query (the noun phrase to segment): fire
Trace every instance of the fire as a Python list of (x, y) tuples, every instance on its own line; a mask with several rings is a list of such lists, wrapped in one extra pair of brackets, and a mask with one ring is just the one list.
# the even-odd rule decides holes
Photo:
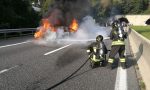
[(40, 30), (34, 34), (34, 37), (37, 38), (41, 38), (42, 37), (44, 33), (43, 34), (42, 30)]
[[(40, 38), (44, 37), (45, 34), (47, 30), (50, 30), (52, 32), (56, 32), (57, 27), (51, 24), (49, 20), (47, 19), (42, 19), (42, 25), (38, 28), (36, 34), (35, 32), (34, 36), (36, 39), (40, 39)], [(68, 25), (69, 32), (76, 32), (79, 26), (77, 20), (75, 19), (74, 18), (69, 26)], [(65, 31), (65, 30), (64, 29), (64, 31)]]
[(69, 26), (70, 32), (76, 32), (79, 26), (77, 20), (75, 19), (73, 19), (71, 25)]
[(51, 30), (52, 32), (56, 32), (55, 26), (54, 28), (53, 25), (47, 20), (49, 19), (42, 19), (42, 27), (41, 25), (39, 29), (34, 35), (34, 37), (37, 38), (42, 38), (47, 30)]

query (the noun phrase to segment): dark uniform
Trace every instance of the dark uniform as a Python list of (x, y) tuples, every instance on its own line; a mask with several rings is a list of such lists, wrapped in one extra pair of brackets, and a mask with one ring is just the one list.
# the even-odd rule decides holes
[(90, 60), (91, 60), (91, 66), (92, 68), (96, 66), (95, 65), (97, 62), (100, 66), (104, 65), (104, 61), (106, 60), (107, 49), (103, 41), (103, 37), (100, 35), (96, 37), (96, 42), (94, 42), (88, 46), (87, 52), (88, 52)]
[(125, 68), (126, 62), (124, 53), (125, 51), (125, 40), (127, 37), (127, 36), (123, 29), (122, 28), (121, 24), (120, 24), (116, 21), (114, 22), (113, 22), (112, 26), (112, 30), (110, 34), (110, 38), (112, 41), (111, 52), (110, 50), (109, 58), (108, 62), (112, 69), (112, 64), (114, 61), (116, 54), (119, 53), (119, 54), (121, 65), (124, 69)]

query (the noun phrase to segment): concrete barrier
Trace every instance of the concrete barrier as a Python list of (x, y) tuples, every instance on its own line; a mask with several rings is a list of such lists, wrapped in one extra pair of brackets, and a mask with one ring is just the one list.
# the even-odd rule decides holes
[(129, 30), (129, 39), (132, 51), (133, 51), (134, 56), (137, 61), (137, 63), (139, 67), (140, 72), (144, 81), (146, 86), (146, 90), (150, 90), (150, 40), (149, 40), (138, 33), (136, 31), (132, 29), (133, 30)]
[(147, 25), (146, 22), (149, 18), (150, 20), (150, 15), (116, 15), (115, 18), (117, 19), (122, 18), (122, 17), (127, 19), (129, 22), (129, 24), (136, 26), (143, 26)]

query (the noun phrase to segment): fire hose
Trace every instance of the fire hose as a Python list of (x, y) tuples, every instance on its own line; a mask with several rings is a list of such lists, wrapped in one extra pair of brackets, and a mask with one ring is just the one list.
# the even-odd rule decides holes
[[(77, 73), (88, 61), (90, 58), (88, 58), (82, 65), (71, 74), (69, 76), (57, 83), (45, 90), (50, 90), (56, 87), (70, 79), (73, 75)], [(111, 50), (106, 50), (109, 51)]]
[(57, 83), (45, 90), (50, 90), (65, 82), (68, 80), (75, 74), (88, 62), (89, 58), (82, 64), (82, 65), (71, 74), (69, 76)]

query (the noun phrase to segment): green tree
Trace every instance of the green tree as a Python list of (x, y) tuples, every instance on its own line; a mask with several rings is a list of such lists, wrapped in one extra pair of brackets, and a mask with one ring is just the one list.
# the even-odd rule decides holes
[(38, 15), (33, 9), (29, 0), (0, 0), (0, 12), (1, 10), (0, 18), (1, 16), (0, 21), (0, 28), (19, 28), (32, 27), (36, 27), (38, 24)]
[(106, 20), (108, 16), (109, 18), (110, 14), (111, 2), (111, 0), (91, 0), (92, 6), (91, 5), (92, 10), (91, 8), (92, 12), (92, 16), (96, 19), (97, 22), (101, 22)]
[(51, 5), (53, 4), (55, 0), (45, 0), (44, 2), (43, 0), (42, 9), (42, 13), (41, 11), (42, 15), (46, 13)]
[(122, 14), (140, 14), (144, 12), (144, 11), (148, 9), (148, 0), (122, 0), (120, 6), (121, 4), (121, 10)]

